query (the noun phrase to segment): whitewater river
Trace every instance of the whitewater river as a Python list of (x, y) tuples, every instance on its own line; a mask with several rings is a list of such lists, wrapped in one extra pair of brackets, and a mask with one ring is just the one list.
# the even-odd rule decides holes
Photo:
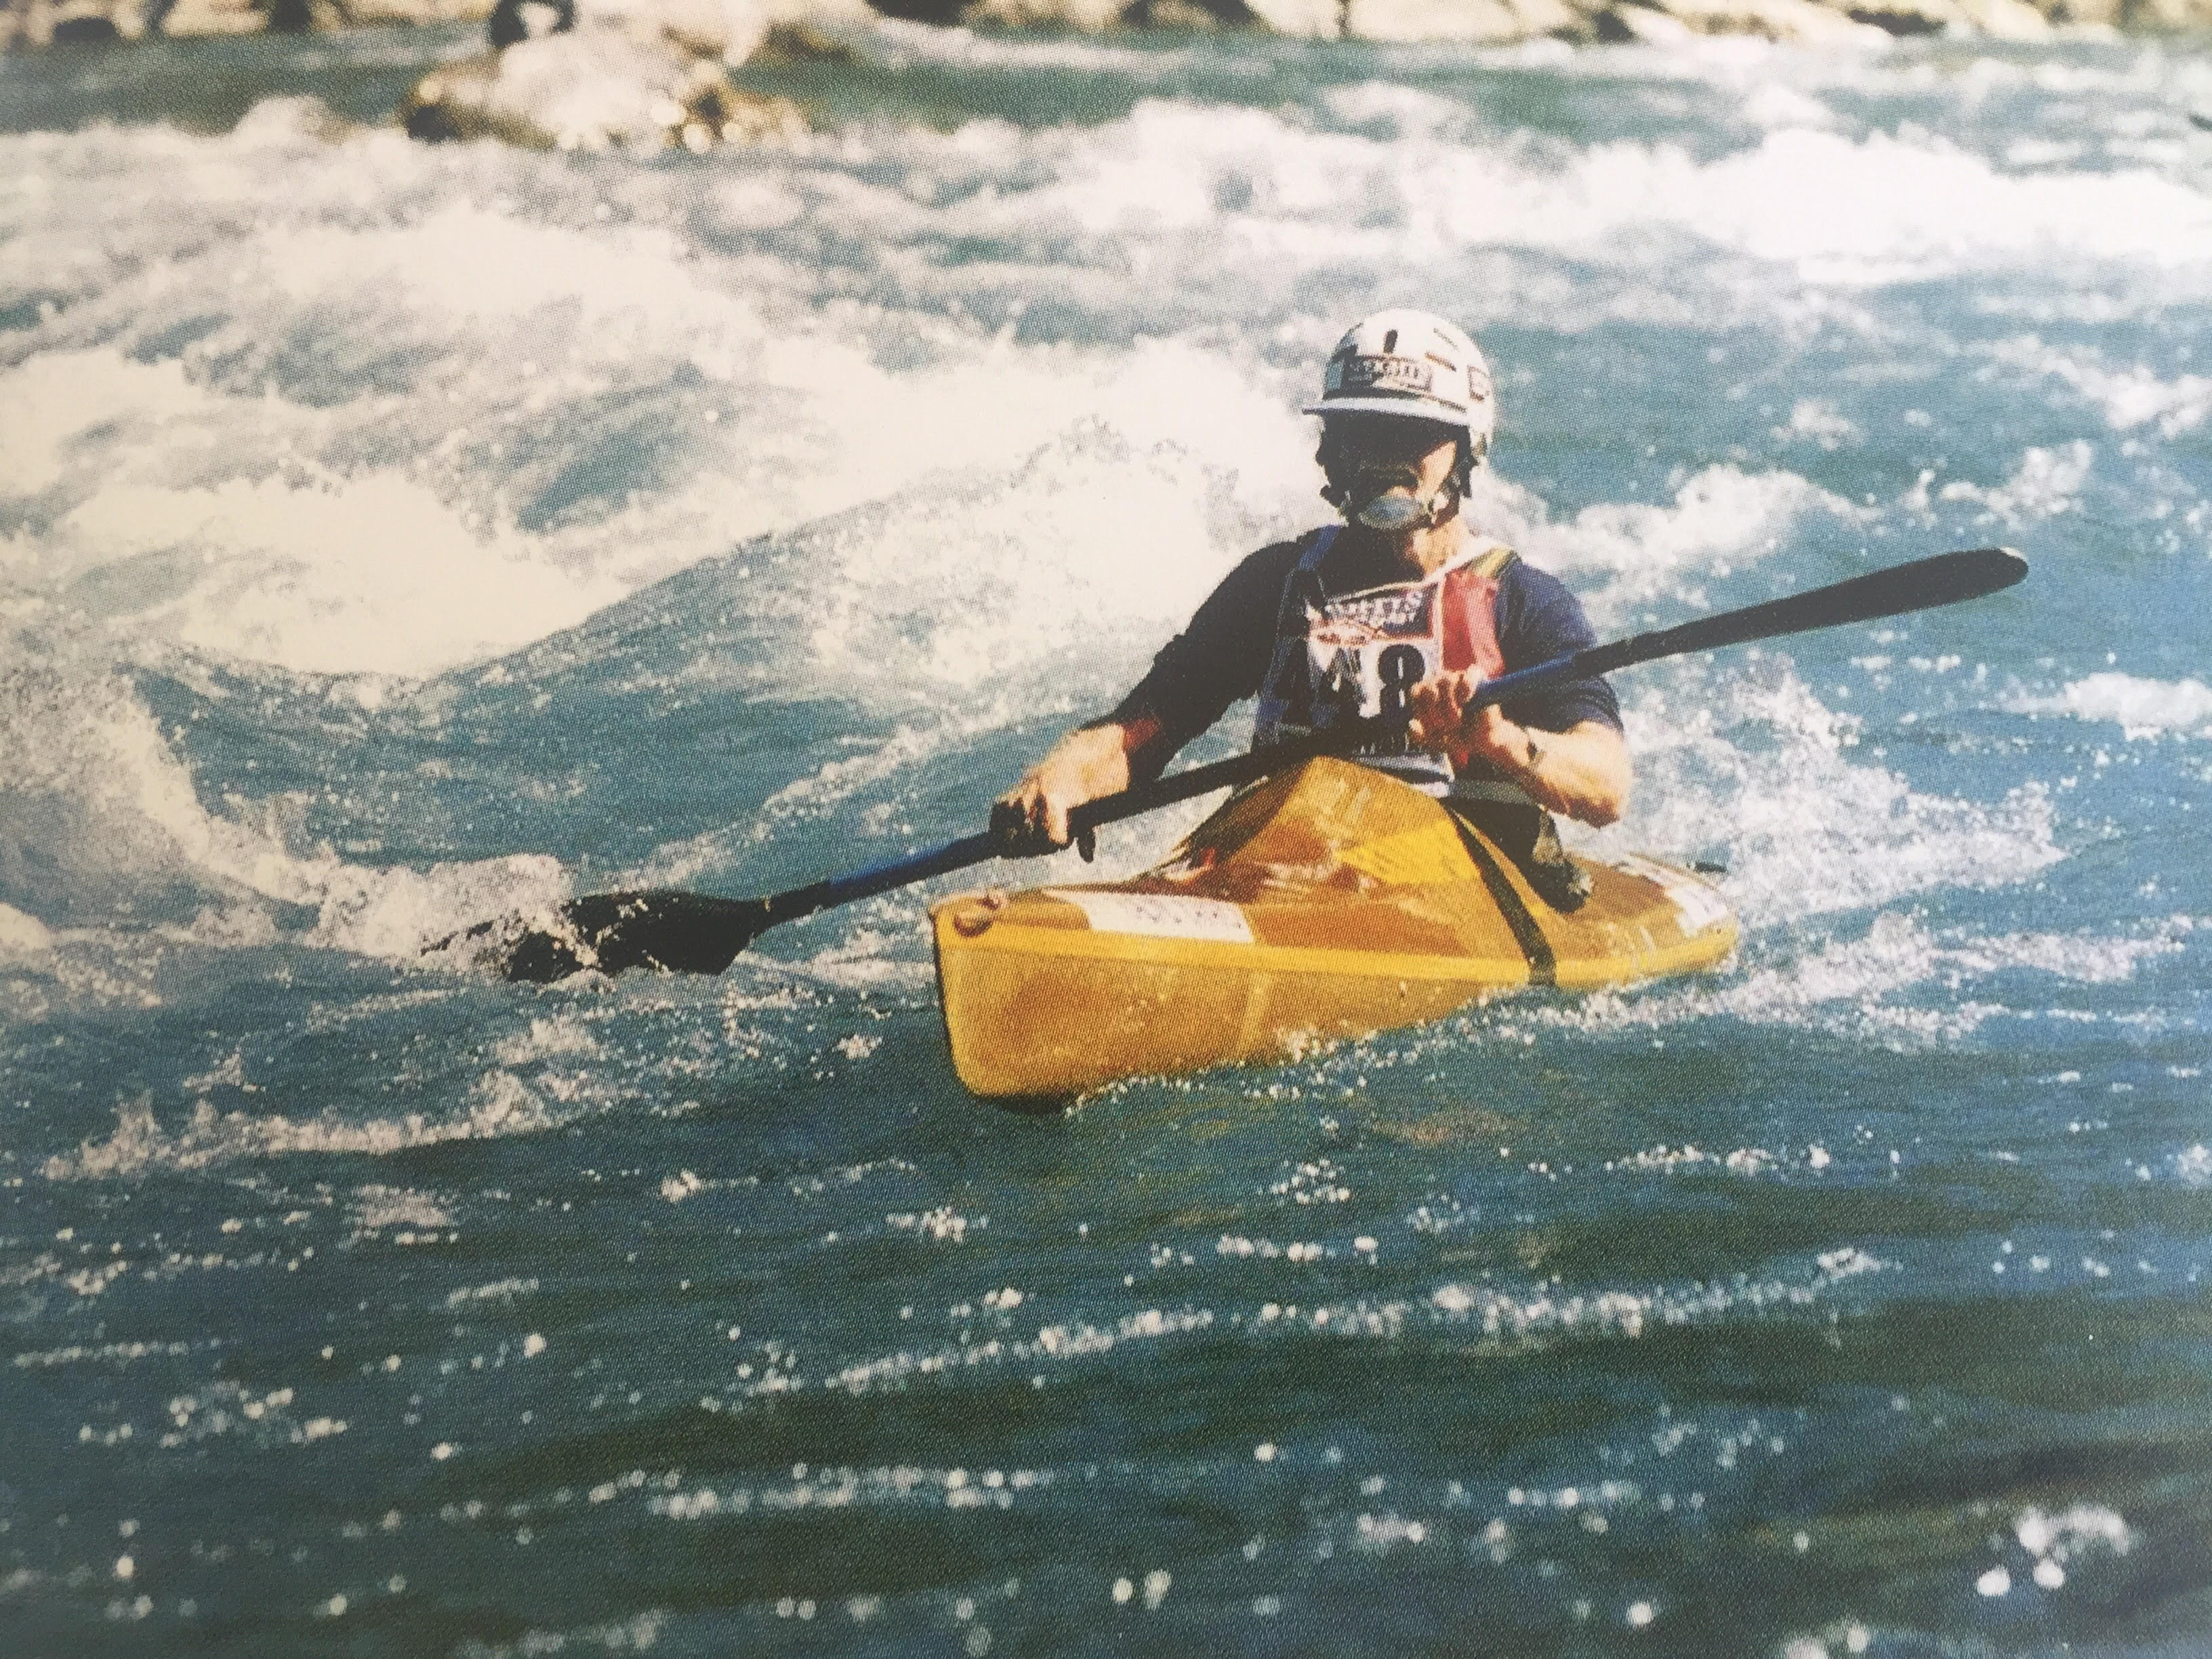
[[(15, 1655), (963, 1653), (2185, 1654), (2212, 1630), (2212, 58), (2173, 46), (1504, 51), (1014, 40), (889, 28), (860, 70), (750, 77), (811, 102), (818, 131), (795, 149), (630, 159), (413, 144), (378, 121), (465, 33), (209, 44), (0, 61), (0, 1647)], [(1714, 976), (1586, 999), (1538, 993), (1279, 1067), (1120, 1086), (1056, 1116), (978, 1104), (951, 1077), (916, 891), (778, 929), (723, 977), (514, 987), (421, 946), (461, 922), (616, 883), (762, 892), (967, 833), (1029, 756), (1118, 694), (1241, 552), (1322, 517), (1301, 398), (1345, 324), (1385, 302), (1431, 306), (1473, 327), (1498, 367), (1503, 428), (1481, 517), (1583, 594), (1602, 635), (1677, 621), (1954, 546), (2018, 545), (2028, 583), (1979, 605), (1620, 677), (1638, 781), (1627, 821), (1580, 844), (1725, 863), (1744, 943)], [(1100, 867), (1134, 870), (1196, 818), (1195, 807), (1109, 832)]]

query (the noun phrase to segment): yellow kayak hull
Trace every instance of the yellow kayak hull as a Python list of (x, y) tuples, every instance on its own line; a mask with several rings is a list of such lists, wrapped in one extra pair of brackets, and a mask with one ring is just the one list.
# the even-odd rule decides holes
[(1496, 846), (1423, 794), (1370, 768), (1320, 758), (1237, 795), (1193, 833), (1170, 861), (1127, 881), (951, 897), (932, 908), (941, 1002), (955, 1068), (964, 1086), (982, 1097), (1065, 1097), (1127, 1077), (1284, 1058), (1325, 1043), (1434, 1019), (1498, 992), (1536, 982), (1584, 990), (1713, 967), (1735, 948), (1737, 921), (1712, 884), (1657, 860), (1578, 860), (1591, 878), (1590, 897), (1572, 914), (1553, 909)]

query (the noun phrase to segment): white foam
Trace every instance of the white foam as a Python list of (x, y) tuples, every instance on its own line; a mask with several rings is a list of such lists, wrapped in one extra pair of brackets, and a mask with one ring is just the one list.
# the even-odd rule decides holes
[(1717, 162), (1679, 208), (1706, 233), (1762, 257), (1794, 260), (1808, 277), (1850, 283), (1916, 280), (2043, 256), (2091, 261), (2136, 261), (2160, 269), (2200, 261), (2212, 250), (2212, 205), (2194, 190), (2148, 172), (2005, 174), (1984, 160), (1934, 138), (1903, 138), (1876, 132), (1856, 143), (1838, 135), (1796, 128), (1771, 135), (1756, 151)]
[(2061, 859), (2048, 793), (2030, 782), (1987, 803), (1923, 793), (1863, 750), (1855, 720), (1826, 707), (1782, 659), (1768, 656), (1724, 665), (1682, 664), (1630, 687), (1623, 707), (1638, 771), (1628, 814), (1616, 827), (1575, 839), (1600, 851), (1717, 848), (1729, 872), (1723, 890), (1750, 927), (1889, 902), (1911, 893), (1948, 887), (1990, 887), (2027, 879)]
[[(1047, 434), (1091, 420), (1144, 450), (1176, 441), (1214, 465), (1186, 477), (1175, 514), (1201, 524), (1241, 490), (1219, 461), (1247, 453), (1249, 432), (1297, 422), (1218, 352), (1169, 341), (1111, 353), (1021, 348), (911, 309), (890, 318), (823, 296), (815, 262), (701, 258), (697, 240), (662, 225), (658, 201), (580, 227), (521, 206), (495, 186), (524, 185), (542, 163), (494, 154), (483, 158), (495, 188), (416, 216), (360, 210), (362, 173), (392, 183), (425, 166), (421, 152), (368, 140), (297, 154), (297, 189), (270, 217), (251, 263), (193, 246), (153, 291), (130, 296), (134, 328), (191, 327), (183, 355), (151, 366), (62, 325), (0, 379), (0, 497), (43, 495), (52, 520), (14, 541), (6, 575), (58, 587), (210, 648), (300, 668), (423, 673), (534, 639), (738, 538), (815, 521), (935, 471), (1013, 465)], [(849, 209), (893, 264), (912, 234), (908, 197), (862, 185), (837, 162), (762, 159), (707, 199), (707, 234), (720, 199), (737, 231)], [(108, 257), (160, 261), (238, 194), (232, 169), (258, 141), (235, 135), (183, 171)], [(329, 337), (336, 379), (307, 404), (278, 390), (264, 369), (270, 340)], [(604, 489), (532, 528), (525, 511), (608, 460), (653, 475), (638, 496)], [(1039, 506), (1039, 521), (978, 526), (987, 550), (1013, 538), (1079, 550)], [(1188, 552), (1179, 528), (1131, 515), (1114, 526), (1124, 544)], [(411, 381), (405, 396), (386, 395), (351, 359), (362, 350)], [(74, 247), (66, 222), (33, 225), (25, 257)], [(1095, 520), (1114, 495), (1079, 482)], [(879, 336), (910, 361), (895, 368), (878, 362)], [(126, 152), (178, 140), (111, 137)]]
[(201, 801), (191, 775), (126, 679), (100, 666), (99, 640), (59, 629), (0, 630), (0, 638), (29, 660), (0, 679), (0, 771), (10, 782), (0, 802), (0, 865), (10, 869), (23, 899), (64, 921), (73, 914), (106, 915), (133, 895), (159, 895), (181, 882), (204, 895), (206, 906), (181, 937), (211, 946), (268, 944), (276, 937), (257, 901), (312, 907), (319, 917), (307, 942), (399, 960), (411, 959), (427, 939), (450, 931), (455, 920), (515, 908), (546, 909), (567, 896), (567, 879), (552, 859), (532, 855), (415, 868), (374, 869), (346, 862), (326, 847), (294, 849), (276, 805), (211, 810)]
[[(676, 488), (589, 522), (524, 530), (509, 492), (552, 485), (571, 445), (556, 438), (550, 454), (487, 458), (440, 488), (428, 469), (333, 465), (385, 411), (355, 404), (338, 414), (191, 385), (174, 364), (147, 368), (106, 348), (40, 356), (0, 379), (0, 403), (21, 432), (0, 494), (44, 492), (64, 507), (46, 530), (0, 541), (0, 580), (207, 650), (308, 672), (425, 674), (525, 644), (579, 621), (638, 586), (752, 534), (805, 523), (936, 468), (1013, 465), (947, 493), (939, 483), (845, 528), (811, 592), (825, 643), (855, 624), (895, 625), (928, 599), (933, 619), (1006, 614), (1035, 630), (1056, 580), (1111, 617), (1137, 599), (1156, 616), (1192, 598), (1193, 572), (1218, 568), (1281, 496), (1278, 478), (1306, 467), (1297, 419), (1232, 366), (1183, 345), (1143, 346), (1116, 362), (985, 351), (939, 372), (896, 377), (813, 329), (794, 338), (772, 334), (750, 308), (701, 320), (684, 355), (713, 382), (698, 400), (725, 416), (684, 434), (692, 457)], [(545, 390), (508, 372), (477, 369), (464, 400), (474, 418), (507, 428)], [(477, 438), (434, 403), (416, 402), (404, 445), (440, 459), (462, 443), (503, 447), (525, 439)], [(988, 640), (917, 659), (927, 678), (973, 684), (1004, 645), (1042, 651), (1060, 641)], [(1237, 465), (1273, 446), (1279, 459), (1254, 491), (1238, 487)], [(604, 389), (582, 365), (561, 390), (579, 402)], [(1018, 464), (1056, 426), (1071, 435)], [(299, 457), (281, 466), (248, 459), (273, 451)], [(442, 262), (452, 249), (404, 252)], [(850, 668), (833, 650), (824, 669)]]
[(1998, 343), (1987, 349), (1992, 361), (2038, 376), (2058, 380), (2100, 410), (2112, 429), (2124, 433), (2154, 424), (2161, 436), (2172, 438), (2199, 428), (2212, 411), (2212, 377), (2185, 374), (2171, 380), (2162, 380), (2141, 362), (2115, 368), (2101, 353), (2092, 349), (2053, 347), (2033, 335)]
[[(1099, 125), (971, 122), (951, 133), (860, 124), (781, 151), (721, 155), (712, 169), (596, 169), (481, 145), (428, 149), (384, 131), (329, 141), (296, 109), (209, 140), (151, 127), (0, 137), (0, 174), (108, 181), (91, 238), (83, 200), (37, 181), (0, 203), (0, 298), (66, 273), (60, 309), (21, 333), (0, 373), (0, 597), (99, 617), (99, 635), (53, 673), (42, 710), (0, 715), (0, 761), (27, 763), (70, 896), (184, 872), (223, 896), (205, 927), (240, 929), (254, 894), (318, 908), (317, 941), (399, 957), (453, 917), (557, 900), (562, 875), (542, 860), (409, 874), (367, 871), (195, 796), (191, 775), (106, 664), (172, 643), (302, 669), (421, 676), (537, 638), (746, 537), (762, 565), (726, 588), (742, 642), (704, 641), (681, 668), (641, 663), (690, 687), (853, 702), (889, 732), (848, 756), (814, 757), (759, 823), (773, 831), (872, 799), (866, 834), (902, 840), (900, 775), (1017, 720), (1096, 708), (1243, 550), (1322, 516), (1298, 397), (1347, 312), (1425, 270), (1468, 298), (1468, 319), (1574, 334), (1626, 317), (1707, 331), (1752, 323), (1790, 337), (1850, 310), (1854, 289), (1948, 276), (2120, 270), (2179, 293), (2212, 249), (2212, 208), (2147, 165), (2013, 167), (1912, 127), (1860, 137), (1822, 94), (1913, 82), (1914, 70), (1733, 49), (1632, 57), (1632, 76), (1724, 90), (1735, 149), (1492, 133), (1461, 102), (1382, 76), (1283, 111), (1158, 97)], [(1753, 921), (1965, 882), (2012, 879), (2052, 860), (2048, 805), (2029, 791), (1986, 805), (1932, 799), (1850, 753), (1850, 726), (1806, 691), (1747, 677), (1650, 684), (1723, 686), (1732, 707), (1704, 726), (1654, 693), (1632, 713), (1645, 778), (1621, 845), (1705, 846), (1717, 821)], [(1878, 517), (1824, 487), (1814, 446), (1856, 441), (1842, 410), (1812, 393), (1775, 415), (1811, 477), (1739, 459), (1557, 520), (1511, 483), (1485, 485), (1498, 529), (1585, 590), (1601, 631), (1711, 603), (1711, 586), (1820, 532), (1861, 532)], [(2077, 442), (2029, 451), (1999, 483), (1952, 482), (1952, 499), (2014, 524), (2075, 508), (2096, 455)], [(1042, 65), (1065, 52), (1105, 75), (1184, 74), (1174, 52), (890, 29), (891, 50)], [(2128, 371), (2079, 352), (2037, 368), (2105, 400), (2118, 430), (2191, 419), (2192, 380), (2128, 389)], [(653, 878), (689, 880), (744, 854), (732, 836), (707, 836), (655, 854)], [(251, 212), (253, 240), (212, 234)]]
[[(1677, 486), (1669, 504), (1604, 503), (1583, 508), (1569, 520), (1553, 521), (1540, 502), (1509, 483), (1490, 482), (1477, 503), (1482, 523), (1492, 526), (1535, 562), (1577, 581), (1587, 609), (1601, 629), (1641, 624), (1643, 607), (1662, 596), (1702, 609), (1710, 605), (1702, 584), (1780, 551), (1807, 520), (1824, 517), (1848, 526), (1867, 516), (1838, 496), (1786, 470), (1751, 473), (1729, 464), (1705, 468)], [(1601, 587), (1589, 586), (1592, 577), (1607, 578)]]
[(1830, 129), (1838, 125), (1829, 107), (1816, 98), (1783, 81), (1763, 79), (1748, 91), (1741, 107), (1743, 118), (1762, 128)]
[[(870, 702), (972, 709), (999, 725), (1056, 678), (1063, 699), (1069, 664), (1095, 665), (1103, 649), (1139, 664), (1155, 634), (1179, 626), (1240, 549), (1213, 522), (1221, 507), (1202, 451), (1159, 441), (1139, 450), (1102, 419), (1038, 453), (1017, 470), (953, 487), (927, 489), (837, 522), (819, 556), (791, 571), (784, 600), (809, 617), (809, 658), (792, 665), (799, 686), (835, 687)], [(1211, 405), (1200, 398), (1201, 416), (1249, 432), (1287, 427), (1283, 413), (1248, 396)], [(1288, 460), (1303, 465), (1303, 446), (1283, 430)], [(1224, 528), (1244, 541), (1256, 537), (1248, 520)], [(1153, 392), (1165, 402), (1175, 376), (1164, 375)]]
[(601, 1054), (601, 1047), (583, 1020), (574, 1014), (563, 1013), (547, 1018), (532, 1018), (527, 1030), (500, 1040), (494, 1045), (493, 1053), (501, 1066), (514, 1069), (549, 1058), (592, 1058)]
[(915, 64), (943, 64), (957, 69), (1019, 69), (1113, 74), (1135, 80), (1167, 79), (1185, 73), (1193, 59), (1191, 52), (1151, 44), (1123, 46), (1094, 39), (1042, 37), (1023, 34), (980, 33), (967, 27), (920, 24), (880, 16), (873, 21), (870, 47), (890, 65), (902, 68)]
[[(331, 143), (277, 123), (206, 141), (149, 129), (4, 141), (38, 176), (100, 159), (125, 191), (91, 255), (67, 203), (46, 196), (16, 213), (25, 269), (70, 269), (86, 290), (0, 378), (0, 496), (50, 498), (52, 525), (17, 538), (12, 568), (210, 648), (302, 668), (422, 673), (526, 642), (742, 537), (804, 526), (933, 475), (1005, 469), (1088, 416), (1129, 446), (1127, 460), (1057, 459), (992, 500), (967, 500), (966, 568), (1126, 614), (1130, 595), (1180, 596), (1180, 573), (1220, 569), (1261, 520), (1273, 529), (1311, 509), (1305, 437), (1282, 375), (1196, 331), (1148, 342), (1128, 320), (1130, 283), (1190, 290), (1201, 311), (1233, 303), (1240, 337), (1323, 351), (1339, 319), (1310, 316), (1296, 293), (1304, 276), (1532, 250), (1647, 274), (1655, 230), (1850, 283), (2076, 258), (2195, 269), (2212, 246), (2212, 212), (2193, 192), (2142, 172), (2014, 174), (1925, 135), (1817, 131), (1818, 101), (1747, 70), (1730, 83), (1766, 132), (1711, 160), (1666, 143), (1567, 144), (1475, 131), (1449, 100), (1379, 82), (1324, 94), (1370, 132), (1327, 131), (1275, 112), (1152, 100), (1103, 125), (1026, 131), (981, 121), (950, 134), (862, 130), (784, 154), (735, 158), (696, 195), (647, 173), (591, 187), (547, 159), (495, 152), (439, 157), (384, 133)], [(1576, 283), (1536, 270), (1494, 291), (1518, 322), (1580, 329), (1615, 307), (1664, 303), (1674, 283)], [(965, 298), (998, 306), (1010, 292), (1031, 305), (1066, 298), (1099, 318), (1100, 347), (1025, 346), (959, 324)], [(1697, 257), (1680, 320), (1693, 326), (1806, 297), (1782, 284), (1715, 278)], [(532, 505), (608, 462), (651, 475), (635, 501), (618, 487), (528, 524)], [(1762, 510), (1723, 468), (1686, 485), (1679, 519)], [(807, 256), (807, 226), (830, 220), (865, 255), (856, 280)], [(202, 230), (247, 202), (263, 216), (251, 258)], [(928, 659), (930, 676), (969, 685), (1004, 641)], [(854, 593), (903, 572), (860, 537), (851, 549)], [(1620, 507), (1580, 524), (1585, 538), (1650, 541)], [(913, 50), (1000, 51), (1000, 44), (891, 30)], [(911, 580), (957, 572), (954, 523)], [(193, 337), (149, 364), (114, 335)], [(947, 243), (1001, 243), (1006, 262), (946, 263)], [(1172, 56), (1098, 47), (1127, 73), (1152, 73)], [(271, 343), (310, 338), (329, 362), (303, 370)], [(1146, 476), (1160, 442), (1182, 451), (1183, 477)], [(1838, 506), (1799, 480), (1796, 511)], [(271, 164), (287, 169), (281, 203), (259, 187)], [(1777, 483), (1768, 520), (1793, 510)], [(1218, 521), (1224, 485), (1240, 522)]]
[[(1799, 952), (1766, 949), (1758, 962), (1727, 981), (1684, 983), (1590, 995), (1569, 1005), (1521, 1008), (1504, 1004), (1483, 1018), (1481, 1028), (1513, 1042), (1522, 1031), (1564, 1029), (1595, 1032), (1628, 1029), (1661, 1030), (1686, 1020), (1719, 1017), (1752, 1025), (1817, 1030), (1853, 1041), (1915, 1047), (1963, 1040), (1994, 1018), (2022, 1012), (2016, 998), (2008, 1002), (1982, 988), (1995, 975), (2024, 970), (2074, 984), (2107, 985), (2130, 981), (2144, 963), (2184, 948), (2170, 930), (2137, 935), (2021, 933), (1987, 936), (1964, 930), (1933, 931), (1917, 916), (1886, 912), (1856, 938), (1826, 939)], [(1929, 987), (1942, 987), (1944, 994), (1930, 1002), (1923, 994)]]
[(104, 1139), (83, 1142), (75, 1152), (49, 1157), (41, 1168), (46, 1179), (56, 1182), (137, 1177), (152, 1172), (185, 1171), (302, 1153), (340, 1153), (386, 1156), (428, 1145), (538, 1133), (565, 1121), (574, 1112), (556, 1110), (512, 1073), (496, 1070), (479, 1079), (466, 1109), (442, 1118), (420, 1114), (349, 1121), (331, 1113), (305, 1118), (238, 1111), (222, 1115), (205, 1100), (198, 1103), (183, 1126), (173, 1133), (161, 1126), (149, 1095), (120, 1104), (114, 1132)]
[(510, 533), (478, 534), (453, 507), (418, 483), (391, 473), (296, 485), (277, 479), (229, 481), (209, 489), (111, 486), (64, 520), (46, 548), (74, 563), (95, 547), (101, 561), (131, 571), (133, 620), (216, 652), (306, 672), (418, 674), (518, 646), (575, 623), (622, 595), (623, 586), (609, 577), (579, 577), (532, 558), (526, 542)]
[(316, 412), (264, 398), (238, 398), (190, 384), (178, 362), (146, 366), (102, 348), (39, 356), (0, 377), (1, 436), (0, 495), (49, 493), (70, 503), (46, 532), (0, 542), (0, 582), (55, 596), (95, 614), (218, 651), (302, 670), (416, 673), (522, 643), (575, 622), (621, 594), (619, 584), (532, 558), (524, 540), (487, 526), (400, 471), (373, 468), (343, 477), (301, 459), (274, 471), (259, 456), (291, 448), (330, 423)]
[[(1738, 255), (1786, 265), (1801, 282), (1854, 289), (2033, 264), (2136, 264), (2157, 271), (2189, 270), (2212, 254), (2212, 205), (2193, 189), (2149, 169), (2014, 173), (1923, 131), (1852, 137), (1803, 125), (1780, 125), (1747, 147), (1705, 161), (1674, 143), (1624, 141), (1573, 148), (1524, 135), (1498, 135), (1468, 144), (1447, 130), (1400, 131), (1381, 137), (1296, 130), (1269, 112), (1148, 102), (1093, 137), (1066, 141), (1066, 169), (1051, 185), (994, 203), (996, 220), (1046, 213), (1090, 231), (1145, 237), (1207, 222), (1254, 254), (1317, 264), (1324, 245), (1358, 263), (1486, 248), (1528, 248), (1617, 259), (1647, 230), (1674, 230)], [(1244, 182), (1243, 210), (1218, 212), (1213, 182), (1232, 167)]]
[(2124, 1556), (2132, 1548), (2136, 1536), (2119, 1513), (2102, 1504), (2081, 1502), (2055, 1516), (2033, 1505), (2016, 1516), (2014, 1530), (2021, 1547), (2033, 1555), (2063, 1563), (2095, 1549)]
[(2212, 735), (2212, 687), (2192, 677), (2168, 682), (2116, 672), (2095, 673), (2066, 684), (2057, 695), (2049, 696), (2016, 696), (2008, 704), (2020, 713), (2057, 713), (2085, 720), (2120, 725), (2130, 738), (2176, 732), (2195, 735)]
[(203, 407), (205, 395), (188, 383), (179, 362), (131, 363), (112, 351), (84, 352), (59, 351), (33, 356), (0, 378), (0, 493), (21, 497), (39, 495), (64, 479), (86, 433), (125, 425), (130, 437), (143, 444), (155, 441), (171, 422), (192, 416)]
[(34, 917), (5, 904), (0, 904), (0, 963), (39, 962), (49, 956), (54, 945), (52, 931)]
[(453, 1224), (453, 1217), (443, 1202), (433, 1195), (408, 1188), (374, 1184), (358, 1188), (352, 1224), (357, 1235), (378, 1233), (393, 1228), (420, 1229), (447, 1229)]
[(1863, 436), (1856, 425), (1838, 411), (1832, 404), (1822, 399), (1800, 398), (1794, 404), (1788, 422), (1773, 428), (1773, 436), (1784, 441), (1801, 440), (1814, 441), (1825, 450), (1832, 451)]
[(2018, 527), (2078, 508), (2081, 491), (2094, 464), (2095, 450), (2087, 441), (2076, 440), (2056, 447), (2032, 447), (2024, 451), (2015, 471), (2001, 484), (1984, 487), (1960, 478), (1947, 483), (1936, 493), (1939, 501), (1978, 503), (1986, 508), (1980, 522)]

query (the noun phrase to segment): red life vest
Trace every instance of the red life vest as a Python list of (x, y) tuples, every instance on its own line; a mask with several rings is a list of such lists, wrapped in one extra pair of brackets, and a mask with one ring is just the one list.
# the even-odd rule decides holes
[[(1275, 647), (1255, 712), (1255, 748), (1330, 726), (1348, 718), (1374, 718), (1402, 703), (1403, 690), (1441, 672), (1470, 671), (1486, 681), (1505, 672), (1495, 616), (1499, 578), (1516, 556), (1502, 544), (1470, 536), (1461, 555), (1426, 577), (1334, 596), (1323, 592), (1318, 569), (1338, 533), (1334, 526), (1315, 536), (1286, 579), (1277, 620)], [(1369, 763), (1405, 775), (1407, 781), (1439, 793), (1454, 781), (1452, 763), (1439, 752), (1362, 757)]]

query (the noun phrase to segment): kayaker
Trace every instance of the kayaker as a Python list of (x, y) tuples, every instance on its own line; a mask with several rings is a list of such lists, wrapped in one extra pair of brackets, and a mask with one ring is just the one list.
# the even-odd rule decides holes
[(1601, 678), (1571, 682), (1508, 705), (1465, 711), (1468, 692), (1481, 681), (1596, 643), (1583, 608), (1564, 585), (1468, 523), (1462, 507), (1495, 431), (1495, 398), (1488, 365), (1470, 337), (1443, 319), (1416, 310), (1386, 310), (1347, 331), (1328, 362), (1321, 399), (1304, 410), (1322, 418), (1317, 459), (1328, 480), (1322, 494), (1346, 520), (1255, 551), (1231, 572), (1113, 712), (1069, 732), (994, 806), (994, 825), (1067, 845), (1070, 808), (1152, 778), (1236, 702), (1256, 696), (1255, 746), (1401, 707), (1414, 717), (1407, 752), (1359, 756), (1432, 794), (1497, 839), (1555, 907), (1578, 907), (1587, 882), (1559, 848), (1551, 812), (1602, 826), (1620, 816), (1632, 772), (1615, 696)]

